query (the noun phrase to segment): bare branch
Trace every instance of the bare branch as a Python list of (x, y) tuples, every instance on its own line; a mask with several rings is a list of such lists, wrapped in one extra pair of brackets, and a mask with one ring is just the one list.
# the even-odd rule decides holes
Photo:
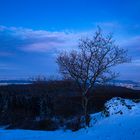
[(102, 32), (100, 28), (98, 28), (98, 29), (95, 33), (95, 35), (91, 38), (87, 37), (83, 39), (80, 39), (78, 47), (80, 49), (77, 51), (72, 51), (68, 53), (66, 52), (62, 52), (57, 58), (57, 62), (59, 66), (61, 72), (63, 76), (71, 79), (75, 80), (82, 92), (82, 95), (86, 95), (95, 85), (95, 83), (101, 84), (107, 82), (107, 81), (112, 79), (118, 75), (110, 70), (113, 67), (120, 64), (125, 63), (130, 61), (130, 60), (127, 55), (127, 51), (123, 49), (118, 47), (113, 39), (112, 35), (109, 34), (108, 36), (103, 36)]

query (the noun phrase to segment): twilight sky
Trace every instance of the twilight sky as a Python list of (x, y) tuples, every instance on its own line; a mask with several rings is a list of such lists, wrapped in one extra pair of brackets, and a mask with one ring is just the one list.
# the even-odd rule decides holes
[(91, 35), (96, 29), (98, 25), (103, 29), (104, 33), (113, 33), (115, 39), (117, 44), (121, 47), (128, 49), (129, 54), (132, 58), (132, 63), (119, 66), (114, 69), (120, 73), (120, 79), (124, 79), (135, 80), (140, 81), (140, 0), (0, 0), (0, 79), (9, 79), (26, 78), (37, 75), (56, 75), (58, 70), (58, 69), (55, 63), (55, 58), (57, 54), (60, 50), (64, 49), (69, 50), (76, 47), (79, 38), (87, 35)]

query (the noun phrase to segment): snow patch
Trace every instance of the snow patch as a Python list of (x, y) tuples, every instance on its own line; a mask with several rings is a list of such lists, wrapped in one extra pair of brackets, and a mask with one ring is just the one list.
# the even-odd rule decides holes
[(107, 102), (105, 104), (105, 112), (107, 112), (109, 116), (112, 115), (117, 115), (115, 114), (122, 115), (139, 115), (140, 113), (140, 103), (136, 103), (131, 100), (127, 99), (125, 99), (118, 97), (114, 97), (116, 98), (113, 98)]

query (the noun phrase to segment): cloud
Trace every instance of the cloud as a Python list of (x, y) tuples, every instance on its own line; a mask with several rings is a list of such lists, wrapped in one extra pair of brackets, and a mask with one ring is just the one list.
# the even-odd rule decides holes
[[(78, 32), (72, 32), (68, 30), (66, 31), (55, 31), (39, 30), (35, 30), (26, 28), (18, 27), (20, 28), (14, 27), (12, 27), (0, 26), (0, 51), (3, 52), (9, 52), (11, 53), (16, 51), (31, 52), (47, 52), (54, 49), (60, 50), (58, 49), (70, 49), (76, 46), (78, 42), (78, 39), (88, 34), (89, 35), (95, 31), (95, 26), (94, 27), (94, 28), (88, 31)], [(97, 22), (93, 24), (97, 27), (97, 25), (101, 26), (105, 33), (111, 32), (115, 33), (115, 38), (118, 37), (117, 42), (119, 42), (120, 46), (126, 47), (127, 48), (134, 53), (139, 50), (140, 50), (139, 43), (140, 45), (140, 36), (133, 37), (129, 38), (125, 36), (121, 37), (123, 36), (120, 37), (118, 30), (123, 30), (123, 25), (117, 22), (111, 22)], [(116, 32), (114, 31), (115, 29), (116, 31)]]
[(23, 28), (10, 27), (0, 26), (0, 41), (1, 51), (4, 50), (18, 51), (33, 52), (47, 52), (48, 50), (55, 49), (59, 49), (65, 47), (65, 48), (70, 47), (74, 47), (77, 43), (78, 39), (83, 33), (76, 33), (65, 31), (56, 32), (52, 32), (44, 30), (35, 30)]
[(57, 52), (62, 49), (66, 49), (68, 50), (74, 48), (77, 44), (78, 39), (82, 36), (85, 35), (85, 32), (83, 33), (80, 32), (78, 33), (67, 31), (61, 31), (57, 32), (42, 30), (32, 30), (32, 29), (12, 27), (0, 26), (0, 73), (0, 78), (7, 77), (7, 78), (11, 77), (16, 78), (18, 74), (19, 75), (18, 77), (25, 75), (27, 77), (26, 75), (30, 76), (36, 74), (36, 75), (40, 73), (45, 75), (48, 74), (52, 74), (56, 73), (57, 65), (56, 67), (55, 59)]
[[(72, 32), (68, 30), (66, 31), (55, 31), (39, 30), (35, 30), (26, 28), (18, 27), (20, 28), (14, 27), (12, 27), (0, 26), (0, 57), (4, 56), (8, 56), (16, 54), (19, 52), (23, 52), (30, 53), (28, 52), (34, 53), (32, 52), (45, 53), (50, 53), (54, 54), (55, 52), (59, 50), (64, 49), (68, 50), (73, 48), (77, 45), (78, 41), (78, 39), (84, 36), (92, 34), (95, 29), (94, 27), (91, 31), (79, 32)], [(128, 38), (124, 36), (123, 38), (117, 40), (118, 43), (119, 41), (119, 45), (129, 50), (129, 54), (133, 57), (140, 57), (139, 53), (140, 49), (140, 37), (138, 34), (137, 36), (133, 36)], [(105, 29), (105, 32), (111, 31), (111, 29), (118, 29), (122, 27), (122, 25), (116, 22), (99, 22), (94, 24), (99, 25), (101, 25), (102, 28)]]
[(115, 21), (106, 21), (102, 22), (96, 22), (92, 24), (96, 27), (98, 26), (102, 28), (100, 29), (104, 29), (102, 30), (106, 33), (116, 33), (114, 34), (121, 32), (119, 31), (123, 30), (124, 26), (120, 23)]
[(138, 36), (134, 36), (130, 38), (128, 38), (123, 41), (122, 42), (121, 44), (125, 47), (130, 47), (128, 48), (133, 49), (140, 50), (140, 35)]
[(5, 57), (14, 55), (13, 54), (13, 53), (5, 51), (1, 51), (0, 53), (0, 57)]
[[(0, 57), (2, 56), (6, 56), (10, 55), (15, 54), (20, 51), (21, 52), (36, 52), (41, 53), (52, 52), (52, 50), (57, 50), (66, 49), (68, 50), (73, 48), (77, 45), (78, 41), (78, 39), (85, 35), (93, 33), (94, 29), (89, 31), (83, 32), (79, 32), (61, 31), (57, 32), (57, 31), (37, 30), (30, 29), (19, 27), (20, 28), (14, 27), (12, 27), (0, 26)], [(120, 47), (121, 46), (128, 49), (130, 54), (134, 56), (135, 57), (139, 57), (140, 45), (140, 36), (138, 35), (136, 36), (127, 38), (125, 36), (119, 40), (118, 38), (117, 42), (119, 42)], [(101, 25), (102, 28), (106, 30), (111, 31), (111, 29), (118, 29), (122, 27), (122, 25), (116, 22), (99, 22), (94, 24), (99, 25)]]
[(5, 63), (1, 62), (0, 65), (0, 70), (5, 70), (3, 71), (8, 70), (15, 70), (16, 69), (15, 65), (9, 63)]
[[(0, 26), (0, 70), (1, 74), (0, 78), (3, 75), (9, 76), (16, 77), (16, 74), (23, 75), (30, 75), (36, 73), (46, 74), (56, 73), (56, 69), (57, 69), (55, 62), (55, 57), (57, 52), (62, 49), (66, 49), (67, 50), (75, 48), (76, 45), (77, 47), (78, 39), (83, 36), (90, 35), (95, 32), (95, 27), (91, 30), (81, 32), (67, 31), (57, 31), (35, 30), (31, 29), (23, 28)], [(116, 31), (114, 37), (119, 39), (116, 40), (119, 44), (120, 47), (127, 48), (129, 52), (130, 56), (132, 56), (132, 62), (133, 63), (124, 65), (124, 69), (121, 65), (123, 75), (134, 73), (139, 73), (140, 67), (140, 35), (133, 36), (129, 37), (124, 35), (124, 36), (119, 38), (116, 35)], [(103, 26), (101, 26), (103, 30), (106, 33), (110, 32), (113, 29), (117, 30), (123, 28), (118, 23), (112, 22), (104, 22), (99, 24)]]
[(140, 67), (140, 59), (135, 59), (137, 60), (133, 60), (132, 62), (134, 66), (136, 66)]
[(132, 58), (136, 59), (140, 58), (140, 35), (138, 35), (133, 37), (127, 38), (126, 38), (120, 42), (120, 46), (122, 46), (124, 48), (128, 49), (129, 54), (133, 57)]
[(122, 27), (120, 26), (122, 25), (117, 22), (112, 21), (108, 22), (97, 22), (94, 24), (101, 26), (101, 27), (106, 29), (107, 28), (117, 28)]

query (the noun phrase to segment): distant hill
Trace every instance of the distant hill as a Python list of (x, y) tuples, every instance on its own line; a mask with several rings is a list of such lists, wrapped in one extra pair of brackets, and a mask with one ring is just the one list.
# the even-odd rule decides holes
[(29, 84), (33, 82), (29, 80), (0, 80), (0, 85), (4, 85), (17, 84)]
[[(110, 82), (108, 83), (115, 86), (119, 86), (128, 88), (138, 90), (140, 90), (140, 82), (128, 80), (113, 80)], [(33, 82), (30, 80), (0, 80), (0, 85), (6, 85), (17, 84), (15, 85), (22, 84), (30, 84)]]
[(109, 84), (117, 86), (125, 87), (137, 90), (140, 90), (140, 82), (136, 81), (126, 80), (114, 80), (109, 83)]

